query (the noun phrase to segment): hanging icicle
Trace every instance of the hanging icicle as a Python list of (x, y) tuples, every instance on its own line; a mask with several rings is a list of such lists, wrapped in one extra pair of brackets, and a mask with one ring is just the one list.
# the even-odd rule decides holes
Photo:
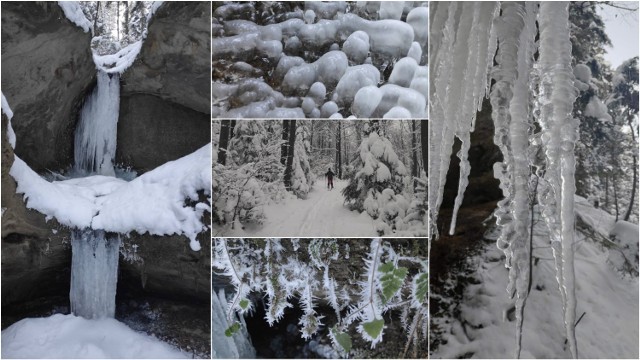
[[(497, 2), (444, 3), (431, 10), (434, 15), (431, 20), (431, 38), (432, 50), (430, 63), (436, 65), (436, 71), (431, 73), (430, 90), (431, 94), (430, 111), (431, 122), (429, 127), (430, 165), (429, 179), (431, 232), (437, 235), (436, 223), (438, 210), (441, 204), (454, 138), (458, 137), (463, 144), (457, 156), (461, 159), (461, 172), (458, 195), (454, 211), (450, 232), (454, 231), (457, 212), (462, 202), (470, 167), (468, 160), (469, 135), (473, 128), (477, 111), (486, 93), (487, 83), (487, 69), (492, 57), (488, 52), (491, 48), (491, 32), (493, 18), (497, 8)], [(442, 31), (434, 31), (435, 27), (440, 27)]]
[(552, 234), (552, 246), (556, 260), (558, 284), (563, 298), (564, 318), (567, 340), (573, 357), (577, 359), (578, 355), (575, 333), (576, 308), (574, 262), (573, 248), (575, 232), (574, 196), (575, 192), (575, 160), (574, 147), (578, 137), (578, 120), (572, 117), (573, 104), (577, 95), (574, 85), (574, 77), (571, 65), (571, 48), (568, 17), (568, 2), (542, 2), (540, 8), (539, 24), (540, 30), (540, 45), (538, 67), (540, 79), (540, 94), (541, 100), (540, 124), (542, 128), (542, 146), (544, 150), (546, 163), (544, 177), (547, 187), (543, 196), (543, 215)]
[[(490, 79), (494, 81), (490, 94), (495, 131), (494, 140), (503, 155), (503, 161), (494, 164), (494, 171), (504, 195), (495, 213), (500, 231), (497, 245), (506, 255), (506, 266), (509, 270), (508, 295), (515, 298), (516, 314), (516, 356), (520, 357), (524, 306), (529, 292), (531, 263), (530, 240), (531, 201), (529, 195), (535, 177), (538, 184), (538, 202), (550, 235), (563, 307), (565, 328), (572, 356), (577, 357), (575, 334), (575, 300), (573, 260), (574, 225), (575, 159), (573, 150), (577, 137), (578, 123), (571, 115), (576, 94), (571, 66), (571, 46), (569, 36), (568, 3), (503, 2), (501, 7), (494, 2), (471, 3), (443, 3), (432, 5), (430, 62), (435, 70), (430, 73), (430, 119), (429, 198), (431, 230), (437, 239), (437, 217), (441, 204), (455, 136), (461, 141), (460, 157), (460, 178), (449, 233), (454, 234), (457, 214), (462, 203), (470, 168), (468, 157), (470, 134), (474, 129), (476, 112), (480, 110), (483, 98), (489, 91)], [(539, 60), (534, 65), (534, 57), (539, 27)], [(534, 156), (538, 148), (544, 152), (544, 159)], [(533, 134), (533, 128), (539, 129), (539, 133)]]

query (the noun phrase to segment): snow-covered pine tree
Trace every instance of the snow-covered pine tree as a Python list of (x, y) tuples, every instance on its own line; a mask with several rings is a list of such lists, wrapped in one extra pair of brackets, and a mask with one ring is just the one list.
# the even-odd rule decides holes
[(353, 209), (360, 211), (366, 211), (372, 218), (381, 220), (377, 225), (377, 231), (382, 234), (391, 233), (396, 227), (396, 222), (404, 224), (403, 220), (410, 205), (403, 195), (404, 183), (403, 178), (408, 175), (407, 170), (393, 149), (391, 142), (385, 137), (381, 133), (378, 121), (372, 120), (365, 127), (365, 135), (358, 149), (359, 156), (355, 158), (353, 164), (357, 171), (347, 186), (342, 191), (346, 203)]
[(233, 130), (233, 136), (229, 142), (227, 150), (227, 164), (214, 163), (213, 170), (213, 197), (214, 201), (213, 212), (213, 220), (222, 225), (230, 225), (233, 229), (239, 223), (262, 223), (265, 217), (262, 207), (271, 195), (269, 191), (273, 189), (272, 183), (279, 183), (282, 170), (278, 155), (279, 141), (272, 132), (267, 131), (262, 121), (248, 120), (244, 121), (237, 121)]
[(301, 120), (296, 130), (294, 150), (294, 156), (292, 166), (292, 171), (291, 188), (293, 193), (300, 198), (305, 198), (312, 186), (315, 180), (315, 177), (311, 170), (309, 162), (309, 148), (307, 124)]

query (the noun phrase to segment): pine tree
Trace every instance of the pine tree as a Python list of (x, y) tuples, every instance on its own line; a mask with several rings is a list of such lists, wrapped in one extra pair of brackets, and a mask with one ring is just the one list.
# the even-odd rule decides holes
[(403, 219), (409, 205), (402, 195), (404, 186), (403, 178), (409, 174), (393, 149), (391, 142), (385, 137), (380, 135), (381, 129), (378, 121), (370, 121), (365, 128), (367, 135), (363, 140), (358, 150), (360, 155), (355, 160), (355, 168), (359, 169), (342, 192), (346, 203), (353, 209), (360, 211), (365, 211), (375, 219), (381, 219), (387, 226), (379, 223), (378, 232), (387, 233), (395, 227), (395, 221)]

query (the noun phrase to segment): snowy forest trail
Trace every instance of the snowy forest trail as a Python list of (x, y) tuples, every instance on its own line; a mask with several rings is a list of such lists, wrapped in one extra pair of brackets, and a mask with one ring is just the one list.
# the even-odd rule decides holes
[(350, 211), (344, 204), (344, 198), (340, 192), (348, 185), (348, 181), (334, 180), (334, 189), (327, 191), (325, 179), (319, 179), (314, 184), (306, 199), (295, 199), (287, 200), (282, 203), (266, 205), (264, 209), (267, 218), (263, 226), (248, 227), (243, 230), (231, 230), (232, 234), (225, 234), (225, 236), (243, 236), (296, 237), (365, 237), (376, 236), (373, 219), (364, 212)]

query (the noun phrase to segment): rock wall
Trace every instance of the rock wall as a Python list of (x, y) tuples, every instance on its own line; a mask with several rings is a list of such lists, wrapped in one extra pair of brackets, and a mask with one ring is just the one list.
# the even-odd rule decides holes
[(176, 103), (168, 102), (156, 96), (140, 93), (121, 97), (120, 109), (121, 113), (118, 130), (117, 162), (124, 164), (142, 172), (151, 170), (163, 164), (194, 152), (202, 146), (209, 143), (211, 139), (209, 115), (201, 113)]
[(2, 72), (1, 88), (14, 113), (12, 124), (17, 136), (16, 154), (28, 163), (35, 171), (56, 170), (70, 166), (73, 161), (73, 142), (75, 125), (79, 108), (83, 99), (95, 80), (95, 68), (89, 46), (91, 35), (69, 22), (56, 2), (2, 2), (1, 28)]
[(210, 17), (211, 7), (209, 2), (165, 2), (152, 18), (141, 52), (133, 65), (122, 75), (121, 104), (118, 131), (118, 147), (116, 162), (130, 166), (139, 171), (146, 171), (160, 164), (189, 154), (210, 142)]
[(22, 199), (22, 195), (16, 194), (16, 181), (8, 174), (14, 160), (14, 152), (6, 138), (8, 118), (2, 113), (2, 151), (1, 174), (2, 189), (1, 204), (3, 210), (1, 230), (2, 236), (1, 248), (2, 276), (2, 307), (23, 303), (27, 299), (68, 295), (69, 290), (71, 254), (69, 242), (69, 232), (63, 228), (54, 220), (46, 222), (45, 216), (35, 211), (27, 209)]

